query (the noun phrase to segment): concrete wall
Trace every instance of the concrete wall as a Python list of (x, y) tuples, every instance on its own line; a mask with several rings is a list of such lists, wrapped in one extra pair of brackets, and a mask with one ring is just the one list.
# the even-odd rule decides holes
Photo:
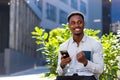
[(0, 75), (3, 74), (5, 74), (4, 63), (4, 53), (0, 53)]
[[(8, 1), (6, 1), (6, 4), (9, 9), (8, 11), (7, 9), (8, 17), (6, 14), (2, 14), (7, 17), (5, 17), (4, 23), (8, 25), (9, 26), (4, 25), (1, 27), (5, 29), (4, 33), (0, 34), (0, 36), (2, 35), (4, 38), (5, 36), (4, 40), (1, 36), (0, 38), (0, 42), (3, 46), (0, 45), (0, 49), (3, 48), (1, 53), (1, 49), (0, 52), (0, 74), (8, 74), (16, 72), (30, 68), (33, 68), (36, 64), (36, 66), (41, 65), (45, 65), (45, 61), (44, 54), (43, 56), (40, 52), (36, 52), (37, 45), (36, 47), (35, 41), (36, 40), (32, 39), (31, 32), (33, 31), (35, 26), (39, 25), (40, 21), (39, 17), (34, 13), (25, 1), (26, 0), (10, 0), (9, 4), (8, 6)], [(8, 44), (7, 47), (4, 47), (5, 43), (6, 44)], [(6, 36), (6, 31), (9, 34)], [(9, 17), (9, 24), (7, 21)], [(0, 27), (0, 33), (2, 29)], [(4, 41), (5, 42), (1, 42), (2, 39), (2, 41)], [(3, 3), (2, 5), (4, 5)], [(1, 19), (0, 21), (2, 21)], [(7, 37), (9, 38), (5, 38)]]
[(31, 56), (30, 56), (23, 54), (22, 53), (12, 49), (5, 49), (4, 58), (4, 64), (5, 70), (5, 74), (9, 74), (13, 73), (27, 69), (36, 67), (40, 65), (44, 65), (45, 63), (45, 61), (46, 60), (42, 59), (37, 58), (37, 59)]

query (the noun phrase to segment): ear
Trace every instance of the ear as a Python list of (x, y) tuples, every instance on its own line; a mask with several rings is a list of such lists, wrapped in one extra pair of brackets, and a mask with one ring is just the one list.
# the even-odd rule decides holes
[(68, 22), (67, 24), (70, 29), (70, 24)]

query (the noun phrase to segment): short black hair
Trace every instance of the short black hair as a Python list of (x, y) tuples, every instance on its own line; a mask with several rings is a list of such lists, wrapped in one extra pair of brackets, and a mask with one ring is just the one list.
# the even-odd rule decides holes
[(72, 12), (68, 15), (67, 19), (68, 23), (69, 21), (72, 16), (77, 15), (81, 16), (83, 19), (84, 21), (84, 14), (78, 11), (74, 11)]

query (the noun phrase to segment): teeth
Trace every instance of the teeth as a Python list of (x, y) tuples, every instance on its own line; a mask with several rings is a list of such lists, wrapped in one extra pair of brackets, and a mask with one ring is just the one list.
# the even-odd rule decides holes
[(74, 29), (77, 31), (81, 30), (77, 28), (78, 29)]

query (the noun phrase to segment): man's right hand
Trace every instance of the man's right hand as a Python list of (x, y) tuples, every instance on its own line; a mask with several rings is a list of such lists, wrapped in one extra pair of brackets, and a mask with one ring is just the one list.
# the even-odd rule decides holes
[(63, 68), (71, 61), (71, 57), (64, 58), (65, 55), (62, 55), (61, 60), (61, 64), (59, 65)]

